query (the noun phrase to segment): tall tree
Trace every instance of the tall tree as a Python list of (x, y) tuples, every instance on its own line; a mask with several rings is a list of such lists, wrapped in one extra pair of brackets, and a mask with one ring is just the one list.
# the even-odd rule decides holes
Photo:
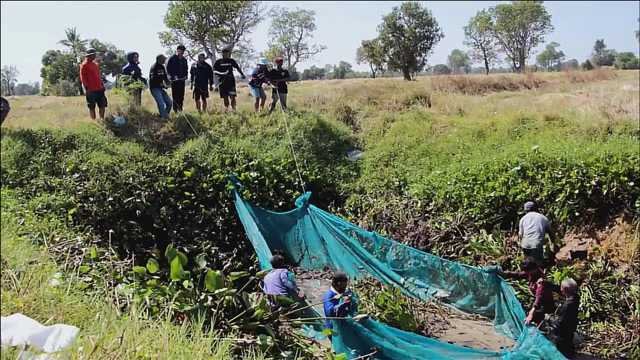
[(506, 57), (511, 61), (512, 69), (516, 72), (524, 72), (526, 67), (526, 61), (530, 57), (532, 50), (544, 41), (544, 36), (552, 30), (551, 17), (542, 3), (537, 1), (515, 1), (510, 4), (500, 4), (489, 9), (493, 20), (493, 33)]
[(370, 68), (372, 78), (375, 78), (378, 72), (384, 72), (384, 69), (386, 61), (385, 53), (380, 40), (376, 38), (372, 40), (363, 40), (360, 47), (357, 49), (356, 56), (356, 60), (357, 64), (368, 64)]
[(60, 44), (68, 48), (71, 54), (72, 53), (79, 63), (81, 62), (89, 40), (82, 39), (79, 33), (75, 27), (65, 29), (65, 39), (59, 41)]
[[(109, 42), (102, 42), (96, 39), (92, 39), (90, 42), (90, 46), (95, 49), (99, 54), (99, 61), (101, 73), (104, 77), (109, 76), (116, 77), (121, 71), (122, 67), (127, 61), (125, 52)], [(152, 62), (152, 57), (150, 56), (147, 62)]]
[(172, 51), (180, 44), (185, 45), (188, 50), (187, 54), (193, 58), (198, 52), (205, 52), (210, 59), (215, 60), (217, 55), (224, 46), (232, 46), (238, 55), (250, 52), (251, 45), (247, 37), (259, 22), (263, 20), (264, 9), (259, 1), (171, 1), (163, 21), (170, 30), (158, 33), (162, 45)]
[(594, 47), (591, 60), (594, 66), (612, 66), (615, 61), (616, 54), (615, 50), (608, 49), (603, 39), (597, 39), (594, 45)]
[(464, 27), (465, 37), (464, 44), (472, 49), (470, 53), (472, 59), (477, 62), (483, 62), (485, 67), (485, 74), (489, 74), (491, 65), (498, 60), (498, 44), (493, 32), (493, 26), (491, 14), (489, 11), (483, 9), (470, 19), (468, 24)]
[(19, 73), (16, 66), (12, 65), (6, 65), (1, 68), (0, 74), (0, 82), (1, 94), (9, 96), (15, 95), (15, 88), (17, 81), (17, 77)]
[(454, 74), (458, 74), (462, 72), (467, 73), (470, 71), (470, 59), (468, 55), (463, 51), (458, 49), (454, 49), (448, 57), (448, 63), (450, 68)]
[(537, 57), (537, 63), (548, 71), (561, 69), (561, 64), (565, 57), (565, 55), (563, 51), (556, 49), (561, 45), (556, 42), (552, 42), (547, 44), (544, 51), (541, 52)]
[(348, 74), (353, 73), (352, 66), (351, 64), (345, 61), (340, 61), (339, 64), (334, 67), (333, 71), (334, 75), (333, 78), (338, 79), (345, 79)]
[(389, 69), (401, 71), (405, 80), (411, 80), (413, 74), (422, 70), (426, 64), (428, 57), (437, 43), (444, 37), (443, 33), (436, 20), (428, 9), (416, 2), (405, 2), (399, 7), (394, 7), (391, 13), (383, 17), (383, 21), (378, 27), (380, 41), (387, 56)]
[(298, 63), (309, 59), (326, 49), (326, 46), (312, 43), (313, 34), (316, 28), (314, 11), (301, 9), (289, 10), (279, 7), (275, 7), (269, 12), (272, 19), (269, 31), (269, 35), (272, 40), (269, 43), (270, 52), (284, 57), (286, 68), (293, 69)]

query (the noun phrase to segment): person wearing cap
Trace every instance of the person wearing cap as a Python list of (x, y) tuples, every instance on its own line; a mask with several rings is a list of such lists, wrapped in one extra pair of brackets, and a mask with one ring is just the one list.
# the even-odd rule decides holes
[(536, 207), (535, 202), (529, 201), (524, 204), (524, 209), (526, 213), (520, 220), (519, 225), (519, 237), (521, 247), (525, 256), (530, 256), (537, 260), (542, 265), (544, 258), (544, 251), (545, 235), (548, 234), (553, 244), (554, 236), (552, 233), (549, 220), (543, 215), (535, 211)]
[(151, 66), (149, 77), (149, 89), (157, 105), (161, 117), (165, 119), (169, 117), (169, 112), (171, 111), (172, 103), (171, 99), (165, 90), (168, 87), (169, 81), (165, 65), (166, 57), (161, 54), (156, 57), (156, 62)]
[(80, 80), (85, 89), (85, 94), (90, 116), (92, 120), (96, 119), (95, 107), (98, 106), (100, 119), (104, 121), (105, 112), (108, 102), (105, 93), (105, 89), (103, 84), (99, 67), (95, 62), (96, 56), (96, 50), (92, 48), (87, 50), (84, 61), (80, 67)]
[(283, 57), (276, 57), (274, 61), (276, 65), (276, 67), (268, 72), (268, 81), (273, 85), (272, 94), (272, 101), (270, 105), (269, 113), (273, 112), (279, 100), (283, 110), (287, 110), (287, 98), (288, 90), (287, 81), (290, 80), (290, 74), (288, 70), (283, 67)]
[(191, 65), (190, 76), (191, 87), (198, 112), (206, 112), (207, 108), (207, 99), (209, 96), (209, 90), (213, 90), (214, 81), (212, 68), (206, 61), (206, 56), (203, 52), (198, 55), (198, 61)]
[(249, 82), (250, 92), (255, 99), (254, 107), (256, 112), (263, 110), (266, 100), (266, 94), (262, 86), (266, 82), (268, 82), (268, 67), (267, 67), (269, 63), (267, 59), (260, 59), (251, 74), (251, 78)]
[[(126, 55), (128, 63), (123, 66), (121, 73), (123, 75), (129, 76), (131, 81), (127, 84), (130, 84), (135, 82), (139, 82), (145, 85), (147, 84), (147, 80), (142, 77), (142, 71), (139, 65), (139, 54), (136, 52), (130, 52)], [(132, 97), (132, 101), (135, 106), (140, 107), (141, 105), (141, 98), (142, 90), (141, 86), (136, 88), (132, 89), (131, 88), (130, 93)]]
[(185, 90), (186, 80), (188, 76), (188, 67), (186, 58), (183, 56), (186, 49), (182, 44), (177, 47), (176, 53), (169, 58), (166, 68), (168, 77), (171, 84), (171, 90), (173, 101), (173, 109), (176, 113), (183, 110), (183, 106)]
[(521, 271), (505, 271), (497, 270), (496, 273), (504, 278), (515, 279), (526, 279), (530, 290), (534, 297), (534, 301), (532, 306), (526, 317), (525, 324), (534, 323), (538, 324), (545, 318), (545, 314), (552, 314), (554, 311), (554, 305), (553, 292), (560, 292), (559, 287), (545, 280), (545, 274), (544, 270), (534, 258), (530, 257), (526, 257), (521, 264)]
[(225, 108), (228, 112), (230, 104), (232, 110), (236, 111), (236, 96), (237, 96), (235, 79), (233, 69), (237, 70), (241, 76), (242, 80), (246, 78), (244, 74), (235, 60), (231, 58), (232, 46), (227, 46), (222, 49), (222, 58), (217, 60), (216, 61), (213, 66), (215, 84), (223, 101)]

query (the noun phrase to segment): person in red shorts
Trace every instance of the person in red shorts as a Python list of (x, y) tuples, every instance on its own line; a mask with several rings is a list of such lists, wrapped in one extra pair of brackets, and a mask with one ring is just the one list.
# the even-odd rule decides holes
[(80, 80), (85, 89), (85, 93), (91, 119), (95, 120), (96, 118), (95, 107), (98, 106), (100, 119), (104, 121), (105, 111), (108, 103), (105, 94), (105, 89), (101, 77), (99, 66), (95, 63), (96, 55), (96, 49), (88, 49), (85, 57), (85, 61), (80, 65)]

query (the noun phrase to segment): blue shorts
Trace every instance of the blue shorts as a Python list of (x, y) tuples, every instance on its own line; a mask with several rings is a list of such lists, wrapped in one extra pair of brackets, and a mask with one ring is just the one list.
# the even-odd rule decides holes
[(256, 98), (266, 98), (266, 94), (263, 88), (261, 87), (256, 87), (250, 86), (250, 90), (251, 96), (255, 97)]

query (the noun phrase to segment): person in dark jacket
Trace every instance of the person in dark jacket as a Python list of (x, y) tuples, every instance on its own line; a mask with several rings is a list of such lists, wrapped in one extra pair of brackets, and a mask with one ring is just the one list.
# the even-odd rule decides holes
[(157, 104), (160, 115), (163, 118), (168, 118), (171, 110), (172, 102), (171, 98), (168, 95), (165, 90), (169, 82), (166, 69), (164, 64), (166, 59), (164, 55), (161, 54), (156, 57), (156, 63), (150, 68), (149, 83), (149, 88), (152, 95)]
[(198, 61), (193, 64), (190, 71), (190, 75), (191, 89), (193, 90), (193, 94), (198, 112), (206, 112), (207, 108), (207, 99), (209, 96), (209, 90), (213, 90), (214, 79), (212, 67), (206, 62), (206, 55), (202, 53), (198, 55)]
[(8, 101), (3, 97), (0, 97), (0, 125), (3, 123), (7, 116), (10, 110), (10, 106)]
[(526, 279), (530, 290), (534, 296), (534, 302), (525, 320), (525, 324), (535, 323), (538, 324), (545, 318), (545, 314), (553, 314), (555, 306), (553, 296), (553, 292), (559, 292), (559, 287), (545, 280), (545, 272), (538, 262), (533, 257), (526, 257), (521, 265), (522, 271), (498, 271), (497, 274), (505, 278), (520, 279)]
[(267, 59), (260, 59), (251, 74), (251, 78), (249, 83), (251, 95), (255, 98), (254, 108), (256, 112), (257, 112), (263, 109), (266, 101), (266, 94), (263, 88), (263, 84), (268, 82), (268, 65), (269, 63)]
[(244, 74), (235, 60), (231, 58), (231, 52), (232, 50), (231, 46), (227, 46), (222, 49), (222, 58), (217, 60), (214, 64), (213, 68), (216, 82), (216, 86), (223, 101), (226, 110), (229, 111), (229, 104), (234, 112), (236, 109), (236, 95), (237, 97), (235, 79), (233, 71), (234, 67), (240, 74), (242, 79), (246, 78)]
[[(128, 63), (123, 66), (121, 73), (123, 75), (129, 76), (131, 81), (127, 84), (138, 81), (145, 85), (147, 84), (147, 80), (142, 77), (142, 71), (139, 65), (139, 54), (136, 52), (130, 52), (126, 55)], [(139, 87), (129, 90), (132, 97), (132, 104), (140, 108), (141, 104), (141, 100), (142, 88)]]
[(283, 67), (283, 57), (278, 57), (274, 60), (276, 67), (268, 72), (267, 76), (269, 81), (273, 85), (272, 94), (272, 101), (270, 105), (269, 113), (273, 112), (279, 100), (283, 110), (287, 110), (287, 98), (288, 90), (287, 81), (290, 80), (290, 74), (288, 70)]
[(183, 110), (183, 106), (185, 89), (185, 83), (188, 76), (188, 67), (186, 58), (183, 56), (186, 49), (184, 45), (179, 45), (174, 55), (169, 58), (166, 68), (171, 85), (174, 112), (179, 112)]
[(566, 278), (561, 282), (560, 291), (564, 299), (563, 303), (556, 312), (556, 316), (551, 317), (548, 336), (562, 354), (568, 357), (573, 356), (575, 352), (573, 340), (578, 323), (579, 299), (577, 282), (570, 278)]
[(325, 318), (324, 328), (329, 329), (333, 329), (332, 318), (340, 318), (353, 315), (357, 312), (357, 298), (353, 292), (348, 287), (348, 278), (346, 274), (341, 272), (336, 272), (332, 279), (332, 287), (327, 291), (323, 297), (323, 307)]

